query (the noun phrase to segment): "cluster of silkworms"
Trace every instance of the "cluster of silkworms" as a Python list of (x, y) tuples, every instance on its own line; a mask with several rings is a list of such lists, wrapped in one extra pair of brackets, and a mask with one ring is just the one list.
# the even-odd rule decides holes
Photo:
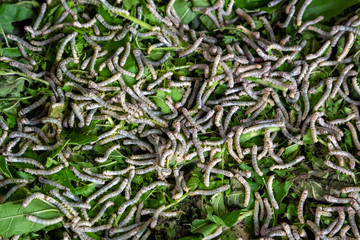
[[(354, 14), (342, 19), (325, 31), (317, 24), (325, 20), (322, 16), (306, 21), (302, 19), (312, 0), (271, 1), (268, 7), (284, 4), (285, 17), (272, 26), (267, 12), (250, 13), (234, 6), (234, 0), (218, 0), (210, 7), (193, 7), (191, 11), (207, 16), (216, 28), (215, 32), (193, 29), (183, 23), (171, 0), (163, 11), (151, 0), (137, 6), (136, 11), (125, 10), (120, 1), (99, 0), (49, 1), (42, 4), (34, 24), (24, 28), (28, 32), (26, 39), (9, 34), (6, 37), (10, 44), (18, 47), (21, 57), (14, 59), (3, 56), (0, 60), (32, 79), (48, 85), (53, 95), (38, 96), (30, 105), (20, 107), (16, 127), (9, 128), (6, 114), (0, 115), (0, 152), (9, 166), (32, 176), (35, 180), (0, 176), (1, 202), (11, 201), (14, 191), (38, 183), (51, 189), (48, 194), (32, 191), (21, 204), (25, 208), (35, 199), (40, 199), (59, 209), (63, 216), (47, 219), (30, 214), (25, 217), (29, 221), (45, 225), (62, 224), (65, 238), (93, 239), (86, 233), (95, 233), (107, 239), (147, 239), (156, 231), (156, 227), (170, 218), (181, 219), (183, 212), (171, 203), (146, 209), (143, 195), (155, 198), (157, 191), (164, 191), (177, 203), (187, 198), (196, 198), (228, 193), (237, 189), (228, 180), (239, 182), (244, 196), (240, 206), (253, 210), (254, 236), (265, 239), (284, 237), (291, 239), (307, 239), (312, 234), (320, 239), (360, 238), (357, 222), (360, 215), (358, 188), (347, 187), (341, 192), (348, 194), (347, 198), (324, 195), (326, 201), (342, 206), (317, 207), (313, 220), (305, 218), (304, 211), (310, 211), (305, 204), (309, 194), (307, 189), (298, 195), (298, 224), (278, 223), (273, 214), (281, 208), (281, 199), (277, 198), (274, 184), (282, 181), (280, 172), (310, 161), (301, 149), (310, 142), (322, 147), (327, 152), (322, 168), (343, 175), (356, 183), (357, 152), (360, 148), (357, 134), (360, 130), (360, 88), (357, 81), (355, 39), (360, 33), (358, 16)], [(61, 173), (72, 174), (77, 180), (70, 183), (96, 186), (87, 198), (76, 193), (73, 186), (65, 186), (55, 181)], [(328, 101), (340, 100), (346, 105), (343, 116), (335, 119), (326, 112)], [(42, 71), (36, 59), (51, 48), (56, 48), (54, 59), (47, 62), (48, 70)], [(200, 172), (204, 186), (197, 190), (187, 185), (192, 174), (187, 169)], [(321, 44), (314, 49), (310, 42), (299, 40), (304, 32), (312, 32)], [(278, 39), (275, 33), (284, 31), (290, 24), (296, 25), (297, 34)], [(96, 136), (84, 144), (74, 142), (77, 135), (88, 134), (82, 131), (96, 132)], [(349, 132), (355, 151), (340, 148), (346, 132)], [(264, 179), (264, 187), (254, 192), (249, 183), (254, 181), (254, 176)], [(145, 7), (160, 24), (153, 26), (142, 16)], [(85, 9), (104, 7), (109, 12), (106, 17), (98, 13), (91, 15)], [(220, 226), (203, 239), (215, 239), (227, 228)], [(237, 40), (225, 45), (217, 33), (233, 35)], [(133, 180), (142, 175), (151, 176), (153, 182), (140, 185)], [(329, 77), (322, 79), (317, 77), (322, 68), (333, 68)], [(285, 149), (289, 146), (298, 147), (298, 155), (287, 156)], [(178, 58), (187, 58), (188, 65), (178, 67), (172, 64)], [(321, 216), (333, 219), (327, 228), (320, 224)], [(223, 185), (215, 187), (210, 183), (220, 178), (226, 179)], [(345, 44), (341, 53), (335, 54), (340, 38)], [(249, 145), (248, 140), (258, 136), (262, 143)], [(81, 154), (88, 164), (78, 164)], [(174, 93), (181, 93), (181, 99), (174, 97)], [(52, 14), (50, 10), (56, 8), (58, 14)]]

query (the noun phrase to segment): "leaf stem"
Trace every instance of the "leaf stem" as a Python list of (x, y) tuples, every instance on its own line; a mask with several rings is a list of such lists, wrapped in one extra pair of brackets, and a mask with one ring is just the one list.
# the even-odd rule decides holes
[(29, 96), (25, 97), (19, 97), (5, 98), (0, 98), (0, 101), (11, 101), (20, 100), (24, 100), (33, 98), (33, 96)]
[(46, 81), (42, 79), (36, 77), (32, 77), (20, 72), (13, 71), (11, 72), (0, 71), (0, 76), (14, 75), (15, 74), (19, 75), (23, 77), (27, 77), (31, 79), (33, 79), (40, 82), (45, 84), (48, 85), (50, 84)]
[(121, 13), (116, 14), (135, 23), (149, 30), (153, 30), (153, 26), (134, 17), (130, 15), (128, 15)]

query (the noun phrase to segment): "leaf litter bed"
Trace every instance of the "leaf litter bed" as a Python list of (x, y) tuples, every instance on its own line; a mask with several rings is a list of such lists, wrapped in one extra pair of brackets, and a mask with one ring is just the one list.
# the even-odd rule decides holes
[(250, 239), (359, 239), (360, 203), (357, 168), (360, 145), (357, 134), (360, 130), (360, 89), (358, 79), (360, 21), (357, 14), (358, 1), (332, 1), (325, 4), (323, 0), (225, 1), (165, 1), (49, 0), (43, 3), (27, 1), (0, 5), (2, 47), (0, 53), (0, 110), (0, 153), (0, 235), (5, 239), (135, 239), (236, 239), (235, 224), (244, 224)]

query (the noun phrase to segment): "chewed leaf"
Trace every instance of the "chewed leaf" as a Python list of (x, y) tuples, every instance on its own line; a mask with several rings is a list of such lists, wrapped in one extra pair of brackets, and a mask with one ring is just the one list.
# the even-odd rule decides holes
[(59, 210), (40, 200), (35, 199), (25, 208), (22, 207), (21, 204), (7, 203), (0, 205), (0, 236), (3, 236), (4, 238), (8, 238), (14, 235), (19, 235), (37, 231), (47, 226), (40, 224), (31, 222), (26, 219), (26, 215), (30, 214), (39, 217), (39, 218), (50, 219), (58, 217), (62, 215)]
[(197, 15), (197, 13), (193, 12), (191, 9), (192, 4), (191, 1), (185, 0), (176, 0), (174, 4), (175, 11), (176, 11), (182, 23), (187, 24), (191, 22)]
[(32, 10), (26, 7), (18, 5), (12, 4), (4, 4), (0, 6), (0, 17), (1, 21), (0, 22), (0, 26), (6, 34), (8, 33), (12, 33), (14, 29), (12, 23), (30, 18), (33, 14)]

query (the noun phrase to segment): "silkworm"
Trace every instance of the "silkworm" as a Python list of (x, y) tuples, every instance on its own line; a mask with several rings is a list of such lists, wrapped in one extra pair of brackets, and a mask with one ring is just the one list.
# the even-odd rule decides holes
[(209, 187), (210, 181), (210, 174), (213, 167), (218, 163), (222, 161), (222, 159), (220, 158), (216, 158), (218, 159), (215, 159), (208, 164), (205, 170), (204, 177), (204, 185), (207, 187)]
[(346, 187), (340, 190), (342, 191), (339, 192), (343, 193), (347, 194), (346, 193), (356, 192), (360, 192), (360, 187), (353, 186), (355, 187)]
[(77, 32), (74, 32), (65, 37), (62, 43), (61, 43), (57, 52), (55, 61), (58, 62), (60, 62), (61, 59), (65, 48), (66, 44), (71, 41), (71, 39), (75, 38), (78, 34)]
[(47, 219), (39, 218), (33, 215), (26, 215), (26, 219), (29, 221), (40, 224), (45, 225), (53, 225), (58, 223), (62, 221), (63, 221), (63, 217), (62, 216), (55, 218), (51, 219)]
[(311, 4), (312, 0), (305, 0), (305, 1), (299, 10), (298, 14), (297, 15), (297, 26), (299, 26), (300, 27), (302, 23), (302, 18), (305, 11), (307, 7)]
[(244, 187), (245, 189), (245, 194), (243, 206), (244, 207), (246, 208), (248, 205), (250, 201), (250, 197), (251, 191), (250, 186), (246, 180), (239, 174), (235, 174), (235, 176), (240, 182)]
[(64, 165), (60, 165), (58, 166), (57, 166), (49, 170), (33, 169), (25, 168), (24, 171), (31, 174), (36, 175), (51, 175), (56, 173), (60, 171), (64, 168)]
[(35, 52), (39, 52), (43, 50), (42, 49), (41, 47), (35, 47), (30, 44), (21, 38), (18, 37), (14, 35), (8, 34), (5, 36), (10, 40), (16, 41), (16, 42), (20, 44), (25, 48)]
[(130, 194), (131, 187), (131, 183), (135, 175), (135, 170), (133, 169), (131, 170), (130, 171), (128, 177), (128, 183), (125, 189), (125, 199), (128, 200), (130, 199), (130, 196), (131, 192)]
[(8, 135), (8, 131), (3, 131), (3, 132), (0, 138), (0, 148), (2, 146), (5, 141), (5, 139), (6, 139)]
[(355, 212), (351, 207), (348, 211), (348, 214), (350, 225), (352, 229), (352, 231), (355, 237), (358, 238), (360, 237), (359, 231), (356, 223), (355, 216)]
[(132, 230), (135, 229), (141, 225), (142, 225), (142, 222), (138, 222), (140, 223), (135, 223), (130, 225), (126, 227), (122, 227), (112, 228), (109, 230), (109, 235), (112, 236), (116, 234), (117, 233), (127, 232)]
[(214, 194), (228, 190), (230, 187), (230, 185), (226, 185), (222, 186), (212, 190), (196, 190), (194, 191), (189, 193), (189, 196), (203, 195), (207, 196), (214, 195)]
[(269, 34), (269, 37), (272, 42), (275, 42), (276, 40), (276, 38), (273, 30), (270, 24), (266, 18), (267, 17), (262, 16), (258, 18), (263, 22), (261, 23), (263, 23), (267, 33)]
[(260, 169), (258, 165), (257, 158), (257, 149), (258, 151), (257, 145), (254, 145), (251, 150), (252, 156), (252, 165), (256, 173), (260, 176), (264, 175), (263, 174), (263, 173)]
[(268, 200), (268, 198), (264, 198), (264, 200), (263, 200), (266, 211), (266, 218), (264, 223), (262, 227), (261, 228), (260, 233), (261, 235), (265, 235), (265, 232), (267, 232), (267, 229), (272, 219), (272, 217), (273, 211), (270, 204)]
[(274, 165), (270, 167), (270, 170), (273, 171), (273, 170), (286, 169), (291, 167), (304, 160), (305, 158), (304, 156), (300, 156), (296, 158), (292, 161), (286, 164), (278, 165)]
[(100, 197), (99, 203), (102, 203), (113, 197), (120, 195), (128, 184), (128, 179), (124, 179), (119, 186), (119, 188), (113, 192), (109, 193), (105, 195), (101, 198)]
[(179, 53), (179, 56), (180, 58), (190, 54), (195, 51), (196, 47), (197, 49), (199, 45), (200, 45), (203, 40), (205, 36), (204, 34), (200, 36), (194, 43), (194, 44), (185, 50)]
[(9, 156), (7, 159), (6, 157), (6, 161), (12, 163), (24, 163), (32, 165), (41, 169), (44, 169), (44, 167), (41, 163), (34, 159), (29, 158)]
[(59, 193), (57, 189), (52, 189), (48, 192), (55, 197), (59, 200), (60, 200), (61, 204), (65, 206), (71, 213), (72, 214), (77, 217), (78, 213), (70, 204), (69, 206), (69, 202)]
[(170, 184), (161, 181), (157, 181), (145, 186), (143, 186), (138, 192), (133, 199), (128, 200), (123, 203), (119, 208), (118, 210), (118, 214), (122, 214), (126, 209), (129, 206), (136, 203), (140, 198), (142, 195), (151, 190), (157, 187), (164, 186), (168, 187), (169, 185)]
[(114, 206), (114, 203), (110, 201), (107, 201), (102, 207), (95, 218), (93, 218), (93, 220), (91, 222), (92, 225), (99, 221), (101, 218), (105, 213), (108, 208)]
[(350, 153), (345, 151), (339, 150), (334, 150), (329, 152), (329, 155), (333, 155), (337, 156), (335, 155), (343, 156), (349, 159), (349, 165), (350, 169), (354, 169), (356, 160), (354, 156)]
[[(49, 98), (46, 96), (44, 97), (43, 97), (37, 101), (27, 107), (20, 110), (19, 113), (21, 115), (25, 115), (31, 111), (37, 108), (45, 103), (45, 101)], [(1, 126), (4, 130), (8, 130), (8, 128)]]
[(275, 199), (273, 191), (273, 187), (272, 187), (275, 176), (276, 175), (271, 175), (268, 180), (267, 187), (270, 201), (272, 205), (275, 209), (279, 209), (279, 206)]
[(88, 181), (99, 184), (104, 184), (105, 182), (104, 180), (99, 178), (83, 174), (76, 169), (75, 167), (71, 166), (70, 169), (74, 174), (77, 177), (82, 180), (87, 181)]
[(330, 98), (334, 98), (338, 92), (340, 93), (339, 91), (342, 91), (340, 90), (340, 86), (341, 86), (343, 82), (345, 77), (354, 66), (355, 65), (351, 64), (347, 66), (346, 66), (341, 73), (337, 81), (335, 82), (333, 90), (331, 94), (330, 93)]
[(270, 1), (267, 5), (269, 7), (274, 7), (280, 4), (283, 0), (274, 0)]
[(214, 233), (207, 235), (202, 239), (204, 240), (208, 240), (213, 239), (221, 235), (223, 231), (223, 227), (219, 226), (221, 227), (218, 227)]
[(9, 128), (0, 116), (0, 126), (4, 131), (8, 131), (9, 129)]
[(290, 7), (287, 17), (284, 23), (282, 23), (278, 22), (278, 26), (280, 26), (282, 28), (287, 28), (290, 23), (290, 22), (293, 17), (295, 13), (295, 7), (294, 5)]
[(105, 170), (103, 173), (103, 174), (108, 175), (123, 175), (135, 168), (134, 166), (130, 166), (126, 168), (121, 170), (115, 171), (109, 170)]
[(26, 186), (26, 183), (22, 183), (13, 187), (9, 190), (7, 191), (5, 195), (1, 198), (0, 203), (2, 203), (6, 202), (6, 200), (10, 198), (12, 194), (18, 190), (20, 188)]
[(86, 203), (90, 203), (93, 199), (94, 200), (101, 195), (106, 192), (114, 186), (119, 183), (121, 179), (120, 177), (117, 177), (115, 178), (110, 182), (104, 186), (87, 198)]
[(250, 24), (251, 28), (254, 28), (252, 29), (256, 28), (255, 22), (254, 21), (251, 17), (250, 15), (249, 15), (241, 9), (239, 8), (237, 8), (235, 12), (236, 12), (236, 14), (243, 18)]
[(24, 48), (20, 43), (16, 44), (18, 45), (18, 48), (21, 54), (31, 65), (36, 66), (37, 64), (35, 60), (29, 57)]

